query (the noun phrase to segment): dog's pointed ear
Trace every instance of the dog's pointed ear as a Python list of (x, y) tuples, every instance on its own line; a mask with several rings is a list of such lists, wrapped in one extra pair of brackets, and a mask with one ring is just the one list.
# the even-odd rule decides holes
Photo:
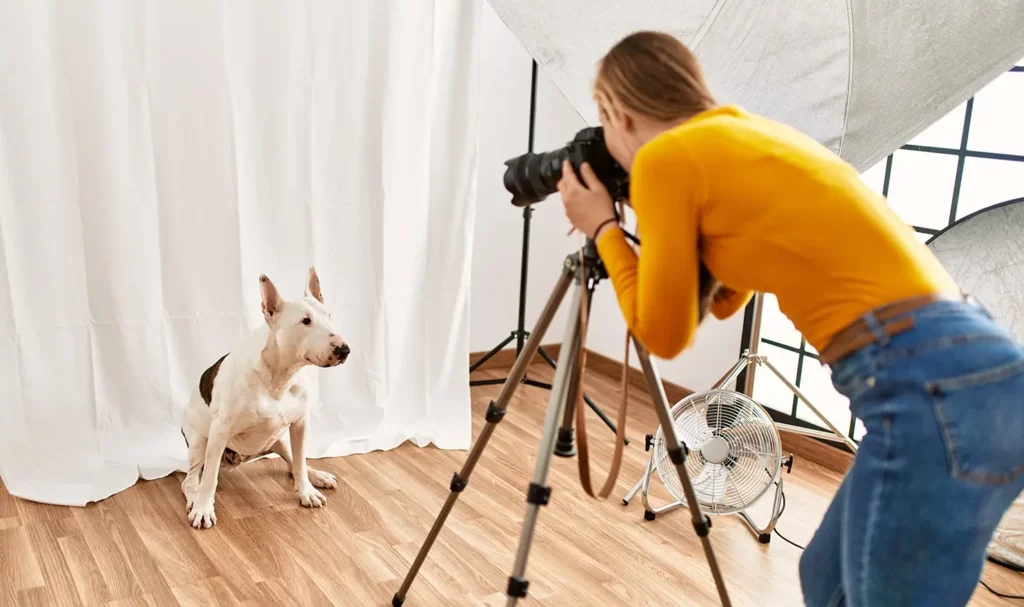
[(306, 294), (311, 295), (321, 303), (325, 303), (322, 295), (320, 283), (315, 267), (311, 266), (308, 271), (308, 278)]
[(265, 275), (261, 275), (259, 279), (262, 299), (262, 309), (265, 318), (268, 324), (276, 321), (284, 304), (284, 302), (275, 286), (269, 278)]

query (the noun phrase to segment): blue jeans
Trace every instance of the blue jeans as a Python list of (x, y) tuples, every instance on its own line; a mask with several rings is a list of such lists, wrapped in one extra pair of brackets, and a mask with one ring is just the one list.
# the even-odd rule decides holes
[[(804, 600), (808, 606), (933, 607), (965, 605), (976, 588), (992, 535), (1003, 514), (1024, 487), (1024, 348), (982, 308), (964, 302), (940, 302), (910, 312), (916, 323), (911, 330), (866, 347), (831, 366), (835, 388), (850, 399), (852, 412), (867, 428), (853, 463), (799, 564)], [(864, 318), (882, 336), (872, 315)]]

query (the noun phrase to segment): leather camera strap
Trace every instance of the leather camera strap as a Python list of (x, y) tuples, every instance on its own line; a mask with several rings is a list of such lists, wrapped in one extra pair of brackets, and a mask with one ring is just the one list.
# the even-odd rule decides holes
[(625, 349), (619, 388), (620, 398), (617, 421), (614, 452), (608, 476), (600, 490), (595, 496), (593, 489), (590, 470), (588, 438), (586, 430), (585, 413), (586, 405), (584, 395), (583, 382), (586, 365), (586, 350), (585, 345), (588, 323), (589, 299), (588, 282), (589, 278), (586, 274), (586, 266), (582, 263), (583, 253), (581, 248), (578, 255), (581, 262), (581, 290), (579, 318), (580, 328), (580, 351), (574, 375), (577, 379), (575, 398), (579, 472), (582, 486), (589, 496), (605, 500), (614, 488), (621, 466), (627, 417), (628, 393), (628, 380), (630, 335), (627, 329)]

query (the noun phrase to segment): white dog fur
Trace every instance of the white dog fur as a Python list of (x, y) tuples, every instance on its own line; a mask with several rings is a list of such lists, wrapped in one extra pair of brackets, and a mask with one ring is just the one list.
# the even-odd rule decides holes
[(317, 488), (336, 488), (334, 475), (307, 467), (305, 442), (309, 411), (307, 366), (313, 365), (326, 368), (343, 364), (350, 349), (334, 328), (331, 315), (324, 305), (318, 277), (314, 268), (310, 268), (304, 297), (286, 302), (268, 277), (260, 275), (260, 285), (265, 323), (248, 335), (241, 343), (204, 372), (191, 396), (184, 415), (182, 430), (188, 446), (189, 469), (181, 485), (185, 497), (188, 519), (194, 528), (208, 528), (216, 523), (214, 500), (221, 463), (237, 465), (252, 458), (271, 453), (277, 453), (290, 468), (299, 502), (305, 507), (321, 507), (327, 500)]

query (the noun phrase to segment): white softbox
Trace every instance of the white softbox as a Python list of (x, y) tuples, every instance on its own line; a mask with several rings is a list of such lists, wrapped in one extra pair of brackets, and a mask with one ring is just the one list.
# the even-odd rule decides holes
[(696, 52), (719, 103), (738, 103), (750, 111), (787, 123), (816, 138), (863, 172), (964, 101), (1024, 56), (1024, 3), (1020, 0), (967, 0), (937, 4), (920, 0), (832, 0), (763, 2), (750, 0), (559, 0), (490, 0), (491, 5), (587, 123), (598, 123), (590, 92), (597, 61), (618, 40), (636, 30), (653, 29), (672, 33)]

